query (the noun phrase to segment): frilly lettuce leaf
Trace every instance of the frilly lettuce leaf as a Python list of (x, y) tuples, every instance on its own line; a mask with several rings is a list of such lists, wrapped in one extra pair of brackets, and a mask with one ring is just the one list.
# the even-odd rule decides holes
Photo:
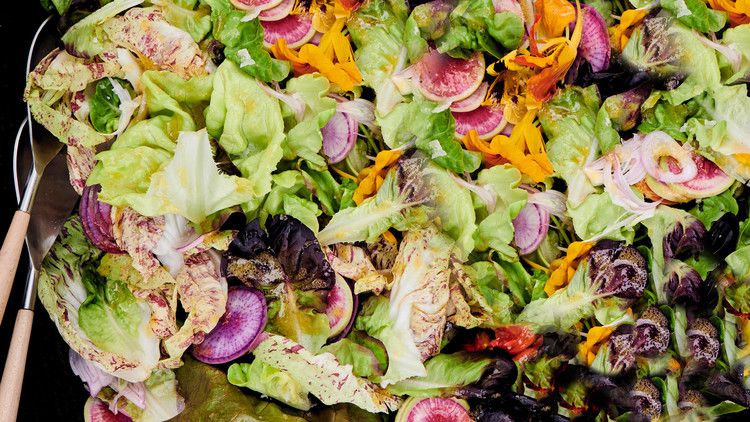
[(457, 251), (460, 251), (459, 256), (464, 260), (475, 248), (474, 234), (477, 229), (476, 216), (470, 191), (457, 183), (451, 176), (449, 171), (434, 165), (429, 165), (425, 175), (430, 179), (434, 195), (431, 203), (440, 219), (440, 226), (443, 232), (456, 241)]
[(488, 366), (492, 363), (492, 359), (484, 357), (480, 355), (463, 352), (458, 352), (453, 354), (440, 354), (431, 358), (425, 362), (427, 376), (415, 377), (400, 381), (387, 387), (388, 391), (400, 396), (407, 395), (411, 397), (438, 397), (450, 392), (455, 389), (468, 385), (479, 380)]
[(568, 185), (568, 202), (570, 207), (577, 207), (585, 200), (587, 196), (595, 191), (594, 187), (584, 173), (583, 168), (590, 154), (596, 154), (592, 150), (594, 142), (594, 132), (597, 120), (597, 113), (599, 109), (599, 96), (595, 84), (587, 88), (583, 88), (572, 86), (563, 90), (541, 108), (539, 118), (542, 128), (548, 140), (547, 145), (547, 153), (555, 171)]
[(255, 358), (271, 366), (287, 372), (294, 379), (308, 388), (310, 392), (326, 405), (330, 405), (338, 403), (352, 403), (367, 411), (375, 413), (395, 410), (398, 406), (398, 400), (368, 381), (357, 377), (352, 372), (351, 366), (342, 366), (331, 353), (324, 353), (315, 355), (298, 344), (284, 337), (269, 333), (253, 352)]
[(361, 73), (364, 85), (371, 87), (375, 90), (376, 108), (379, 115), (384, 115), (390, 112), (394, 106), (402, 101), (403, 97), (391, 77), (406, 66), (406, 49), (403, 45), (404, 24), (408, 12), (405, 2), (394, 0), (372, 1), (366, 3), (353, 14), (347, 25), (353, 42), (357, 48), (354, 55), (357, 66)]
[[(106, 21), (126, 10), (143, 3), (144, 0), (115, 0), (103, 6), (94, 12), (85, 17), (69, 28), (67, 32), (63, 35), (62, 40), (68, 49), (74, 50), (80, 55), (88, 57), (93, 57), (113, 47), (101, 25)], [(55, 5), (62, 15), (61, 7), (63, 2), (55, 1)], [(71, 4), (71, 0), (67, 0), (68, 6)]]
[(207, 66), (208, 60), (203, 54), (199, 46), (188, 33), (168, 23), (162, 11), (154, 7), (148, 8), (134, 8), (129, 10), (123, 15), (108, 20), (102, 23), (102, 28), (111, 42), (116, 46), (125, 48), (148, 59), (152, 65), (161, 70), (169, 70), (185, 78), (208, 74)]
[(195, 42), (199, 42), (205, 38), (211, 31), (212, 27), (211, 17), (208, 9), (202, 8), (194, 9), (196, 2), (187, 2), (179, 0), (152, 0), (151, 3), (159, 7), (163, 13), (166, 20), (172, 25), (190, 34)]
[[(65, 340), (75, 352), (109, 373), (133, 382), (143, 381), (148, 377), (160, 358), (158, 338), (149, 329), (149, 312), (142, 307), (143, 303), (132, 296), (118, 280), (107, 281), (103, 286), (101, 279), (94, 271), (101, 252), (88, 242), (84, 234), (78, 217), (72, 217), (63, 226), (60, 236), (44, 260), (40, 274), (38, 292), (40, 300)], [(111, 338), (106, 330), (116, 328), (123, 337)], [(79, 318), (79, 309), (85, 304), (85, 308)], [(115, 345), (126, 345), (126, 349), (121, 350)], [(90, 339), (84, 332), (90, 332), (94, 337)], [(119, 310), (127, 310), (127, 314), (120, 315)]]
[(300, 410), (308, 410), (312, 406), (307, 389), (286, 372), (278, 369), (256, 358), (252, 363), (235, 363), (230, 366), (227, 373), (227, 380), (233, 385), (247, 388), (261, 394), (275, 399), (285, 404)]
[(311, 194), (306, 186), (305, 179), (301, 172), (297, 170), (289, 170), (272, 175), (273, 184), (272, 188), (264, 200), (262, 205), (255, 213), (263, 225), (268, 217), (274, 215), (289, 215), (299, 220), (309, 228), (315, 232), (317, 232), (319, 228), (317, 217), (322, 213), (317, 204), (309, 199)]
[(214, 77), (214, 88), (209, 106), (205, 112), (207, 131), (214, 138), (218, 139), (219, 143), (228, 154), (243, 176), (251, 179), (255, 191), (262, 196), (271, 190), (271, 174), (283, 156), (282, 145), (284, 138), (284, 124), (280, 107), (278, 101), (267, 94), (261, 89), (256, 80), (241, 71), (239, 67), (230, 61), (225, 61), (217, 70)]
[(480, 171), (477, 178), (477, 185), (489, 190), (495, 198), (494, 208), (482, 203), (480, 199), (474, 199), (480, 204), (478, 213), (479, 226), (474, 236), (477, 250), (493, 249), (506, 261), (515, 261), (518, 257), (515, 248), (511, 246), (514, 236), (514, 228), (512, 221), (526, 204), (528, 194), (526, 190), (519, 188), (521, 181), (521, 173), (514, 166), (506, 165), (496, 166)]
[(750, 153), (750, 139), (745, 135), (750, 128), (750, 116), (744, 112), (750, 105), (750, 99), (747, 95), (747, 88), (742, 85), (716, 87), (705, 100), (704, 108), (709, 117), (703, 119), (699, 118), (691, 119), (687, 125), (687, 133), (693, 133), (701, 148), (705, 150), (727, 155), (743, 153)]

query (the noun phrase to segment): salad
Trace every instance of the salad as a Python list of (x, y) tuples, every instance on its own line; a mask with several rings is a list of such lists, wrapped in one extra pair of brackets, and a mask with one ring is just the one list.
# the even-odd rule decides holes
[(70, 180), (82, 199), (43, 263), (38, 296), (70, 348), (70, 365), (90, 394), (83, 413), (87, 421), (241, 420), (264, 421), (373, 421), (706, 420), (748, 417), (750, 402), (750, 187), (750, 9), (744, 0), (436, 0), (419, 4), (398, 0), (43, 0), (45, 7), (60, 14), (61, 45), (29, 75), (25, 96), (35, 119), (66, 145)]

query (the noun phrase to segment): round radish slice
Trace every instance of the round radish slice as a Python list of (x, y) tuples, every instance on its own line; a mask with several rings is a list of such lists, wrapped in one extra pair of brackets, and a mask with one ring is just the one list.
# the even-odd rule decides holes
[(413, 397), (408, 399), (403, 403), (396, 416), (396, 422), (471, 422), (471, 418), (468, 411), (468, 405), (462, 400), (458, 400), (450, 398), (424, 398), (422, 399)]
[(261, 23), (264, 29), (264, 47), (269, 48), (275, 44), (278, 39), (284, 38), (289, 48), (294, 49), (299, 47), (311, 40), (316, 32), (312, 24), (312, 16), (308, 14), (291, 14), (277, 21), (262, 21)]
[(282, 0), (279, 4), (272, 8), (262, 11), (257, 18), (261, 21), (277, 21), (282, 19), (290, 14), (295, 4), (295, 0)]
[(514, 242), (519, 249), (519, 255), (525, 255), (532, 253), (540, 246), (548, 232), (550, 217), (548, 212), (535, 204), (527, 204), (512, 221), (514, 228)]
[(324, 153), (328, 158), (329, 163), (334, 164), (344, 160), (355, 146), (358, 132), (358, 125), (354, 118), (349, 114), (342, 113), (337, 111), (321, 130), (323, 138), (323, 149)]
[(327, 298), (327, 302), (326, 313), (329, 319), (330, 331), (329, 338), (337, 338), (345, 336), (350, 330), (354, 321), (356, 312), (358, 305), (358, 298), (353, 292), (350, 286), (342, 276), (336, 274), (336, 280), (334, 286), (329, 292)]
[(456, 122), (455, 130), (457, 138), (462, 138), (472, 129), (476, 130), (480, 139), (486, 140), (491, 138), (500, 133), (507, 124), (507, 122), (504, 118), (502, 109), (498, 107), (488, 106), (482, 106), (470, 112), (451, 112)]
[(603, 18), (597, 10), (590, 6), (584, 5), (581, 6), (583, 18), (582, 35), (578, 50), (580, 55), (590, 64), (593, 72), (600, 72), (606, 70), (609, 66), (611, 51), (610, 40), (607, 25)]
[(132, 422), (131, 418), (122, 412), (115, 414), (111, 411), (106, 403), (96, 398), (89, 397), (84, 407), (84, 418), (85, 422)]
[(469, 59), (457, 59), (430, 49), (414, 66), (419, 82), (419, 87), (424, 96), (428, 99), (441, 102), (446, 101), (457, 101), (467, 98), (479, 88), (485, 73), (485, 63), (483, 55), (479, 52), (475, 54)]
[[(675, 192), (691, 199), (705, 198), (718, 195), (725, 191), (734, 183), (734, 179), (721, 170), (715, 163), (698, 154), (692, 153), (692, 159), (697, 168), (697, 175), (691, 180), (682, 183), (678, 183), (670, 185)], [(676, 163), (669, 162), (670, 171), (679, 172), (680, 168), (675, 168)]]
[(280, 4), (283, 0), (231, 0), (231, 3), (237, 8), (242, 10), (251, 11), (259, 11), (271, 9)]
[(456, 112), (467, 112), (472, 111), (480, 107), (486, 95), (489, 87), (489, 83), (483, 82), (476, 91), (466, 98), (462, 100), (455, 102), (450, 106), (450, 110)]
[(192, 355), (201, 362), (212, 364), (220, 364), (229, 362), (242, 356), (255, 348), (260, 341), (261, 335), (267, 321), (267, 310), (265, 298), (260, 291), (244, 286), (231, 286), (228, 292), (226, 311), (212, 331), (207, 334), (203, 342), (193, 347)]

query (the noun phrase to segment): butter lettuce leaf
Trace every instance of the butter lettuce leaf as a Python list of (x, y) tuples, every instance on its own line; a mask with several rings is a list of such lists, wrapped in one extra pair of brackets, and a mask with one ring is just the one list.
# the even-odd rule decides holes
[(252, 363), (235, 363), (230, 366), (227, 373), (227, 379), (233, 385), (247, 388), (261, 394), (275, 399), (294, 408), (302, 410), (309, 410), (312, 404), (308, 396), (308, 392), (303, 385), (292, 378), (288, 373), (275, 368), (256, 358)]
[(492, 359), (480, 355), (463, 352), (459, 352), (451, 354), (440, 354), (431, 358), (425, 362), (427, 376), (415, 377), (400, 381), (387, 387), (388, 391), (400, 396), (407, 395), (411, 397), (438, 397), (458, 388), (463, 387), (479, 380), (488, 366), (492, 363)]

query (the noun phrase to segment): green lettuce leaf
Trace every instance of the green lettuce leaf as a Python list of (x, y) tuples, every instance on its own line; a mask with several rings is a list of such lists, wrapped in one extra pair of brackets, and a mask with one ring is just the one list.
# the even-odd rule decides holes
[(115, 94), (111, 79), (105, 78), (97, 82), (92, 96), (89, 101), (90, 112), (89, 116), (93, 127), (100, 133), (111, 133), (117, 130), (118, 125), (121, 112), (119, 108), (120, 104), (120, 98)]
[(689, 212), (700, 220), (708, 230), (712, 224), (727, 212), (732, 213), (736, 215), (739, 211), (739, 207), (737, 201), (734, 196), (735, 189), (730, 188), (718, 195), (699, 200), (693, 208)]
[(521, 178), (520, 172), (513, 166), (507, 164), (483, 170), (478, 174), (477, 184), (491, 191), (495, 198), (494, 209), (488, 209), (489, 205), (480, 206), (478, 214), (479, 226), (474, 236), (477, 250), (483, 250), (492, 249), (498, 253), (503, 260), (514, 261), (518, 258), (515, 248), (511, 246), (514, 236), (514, 229), (512, 221), (526, 204), (528, 192), (520, 188)]
[(452, 354), (440, 354), (431, 358), (425, 362), (427, 375), (403, 380), (388, 386), (387, 390), (399, 396), (407, 395), (411, 397), (436, 397), (447, 394), (456, 389), (470, 384), (479, 380), (488, 366), (492, 363), (492, 359), (464, 352), (459, 352)]
[(151, 0), (151, 3), (159, 7), (162, 11), (166, 20), (172, 25), (181, 29), (191, 35), (195, 42), (199, 42), (205, 38), (211, 31), (212, 25), (210, 13), (208, 9), (202, 7), (194, 10), (196, 1), (191, 4), (181, 0)]
[(317, 217), (322, 213), (317, 204), (309, 199), (311, 194), (306, 185), (304, 176), (301, 171), (295, 170), (288, 170), (283, 172), (272, 175), (273, 184), (271, 190), (264, 200), (262, 205), (253, 216), (260, 218), (261, 224), (264, 224), (268, 216), (277, 215), (289, 215), (293, 216), (315, 232), (319, 229)]
[(384, 115), (390, 112), (394, 106), (402, 101), (403, 97), (390, 77), (406, 67), (406, 49), (403, 45), (404, 24), (406, 20), (408, 11), (405, 2), (398, 0), (368, 1), (354, 13), (346, 25), (356, 48), (354, 55), (356, 64), (361, 73), (364, 85), (368, 86), (375, 90), (376, 108), (379, 115)]
[(634, 226), (638, 223), (635, 215), (613, 203), (608, 193), (590, 194), (578, 207), (568, 207), (568, 212), (573, 224), (576, 235), (580, 238), (585, 240), (600, 237), (616, 240), (624, 240), (631, 243), (635, 235)]
[(750, 153), (750, 141), (745, 135), (750, 128), (750, 116), (744, 112), (750, 105), (750, 99), (747, 95), (747, 89), (743, 84), (733, 86), (723, 86), (714, 88), (705, 100), (704, 108), (709, 117), (703, 119), (697, 118), (689, 120), (687, 126), (688, 133), (693, 133), (701, 149), (726, 155), (742, 153)]
[[(38, 296), (63, 338), (75, 352), (104, 370), (127, 381), (138, 382), (147, 379), (160, 357), (158, 339), (149, 328), (150, 311), (143, 302), (135, 298), (120, 280), (104, 280), (96, 274), (97, 263), (102, 253), (85, 238), (79, 217), (71, 217), (64, 225), (58, 239), (43, 262), (39, 277)], [(111, 337), (110, 329), (118, 332), (120, 336)]]
[(330, 405), (338, 403), (352, 403), (370, 412), (387, 412), (396, 408), (398, 404), (396, 399), (370, 382), (353, 375), (351, 367), (340, 365), (333, 355), (329, 353), (315, 355), (298, 344), (281, 336), (269, 334), (257, 347), (253, 352), (256, 359), (286, 372), (294, 379), (308, 388), (313, 395), (326, 405)]
[(706, 3), (701, 0), (661, 0), (660, 4), (662, 8), (672, 13), (677, 19), (680, 22), (688, 27), (704, 33), (720, 31), (726, 25), (727, 17), (725, 12), (710, 9)]
[(722, 44), (732, 49), (738, 50), (741, 56), (740, 61), (735, 68), (733, 63), (729, 63), (725, 56), (720, 56), (720, 60), (722, 67), (726, 67), (722, 72), (728, 75), (725, 84), (729, 85), (740, 81), (747, 80), (750, 75), (750, 25), (740, 25), (733, 28), (729, 28), (723, 32)]
[(430, 178), (433, 189), (432, 203), (439, 217), (441, 230), (456, 241), (457, 251), (460, 251), (459, 256), (465, 260), (475, 247), (474, 234), (477, 229), (476, 216), (470, 191), (455, 181), (448, 170), (433, 165), (428, 167), (426, 174)]
[(318, 171), (313, 169), (303, 168), (302, 173), (306, 181), (312, 185), (313, 193), (323, 212), (327, 215), (332, 216), (337, 212), (343, 209), (356, 206), (353, 197), (357, 184), (354, 180), (347, 178), (342, 178), (340, 182), (336, 180), (330, 171)]
[[(69, 28), (62, 38), (62, 42), (66, 45), (72, 48), (81, 55), (89, 57), (93, 57), (113, 48), (113, 45), (100, 25), (105, 21), (117, 15), (126, 10), (143, 3), (144, 0), (114, 0), (85, 17)], [(64, 4), (61, 2), (55, 4), (59, 11)]]
[(387, 146), (392, 149), (400, 147), (410, 142), (415, 142), (418, 149), (439, 165), (460, 174), (475, 171), (481, 163), (481, 158), (478, 153), (466, 151), (455, 138), (455, 122), (449, 110), (434, 112), (438, 104), (415, 95), (411, 102), (398, 104), (392, 111), (378, 120), (381, 127), (383, 138)]
[(372, 350), (347, 338), (344, 338), (321, 349), (322, 353), (332, 353), (341, 365), (351, 365), (354, 375), (376, 381), (384, 374), (386, 368), (382, 368), (378, 359)]
[(311, 352), (317, 353), (326, 342), (330, 332), (329, 320), (326, 314), (318, 311), (313, 307), (307, 306), (302, 302), (305, 298), (300, 292), (296, 292), (289, 283), (285, 283), (281, 289), (279, 299), (269, 304), (269, 331), (278, 333), (300, 344)]
[(326, 160), (319, 153), (322, 147), (323, 138), (320, 130), (334, 114), (336, 109), (336, 100), (327, 96), (330, 90), (330, 84), (325, 77), (310, 74), (290, 79), (286, 86), (286, 92), (305, 103), (305, 115), (303, 120), (298, 122), (292, 117), (295, 123), (289, 130), (284, 145), (284, 159), (293, 161), (299, 157), (305, 159), (312, 165), (321, 169), (326, 168)]
[(740, 230), (740, 235), (738, 241), (737, 250), (728, 256), (725, 260), (732, 272), (739, 281), (749, 285), (750, 281), (750, 218), (741, 223)]
[(308, 396), (308, 392), (303, 385), (296, 381), (287, 373), (256, 359), (251, 363), (235, 363), (230, 366), (227, 373), (227, 380), (233, 385), (247, 388), (261, 394), (275, 399), (285, 404), (300, 410), (309, 410), (312, 404)]
[(256, 80), (241, 71), (239, 67), (230, 61), (225, 61), (217, 70), (214, 77), (214, 88), (209, 105), (205, 112), (207, 130), (212, 137), (218, 139), (220, 145), (228, 154), (243, 176), (252, 181), (253, 188), (260, 196), (271, 191), (271, 174), (283, 156), (282, 145), (284, 138), (284, 124), (279, 103), (263, 91)]
[(679, 46), (679, 67), (687, 73), (687, 78), (676, 88), (664, 93), (664, 98), (673, 104), (681, 104), (700, 95), (704, 92), (721, 86), (721, 75), (715, 50), (707, 46), (699, 39), (701, 35), (679, 24), (673, 24), (668, 31), (673, 38), (675, 44)]
[(659, 91), (655, 91), (651, 95), (644, 103), (641, 109), (641, 122), (638, 127), (639, 131), (649, 133), (655, 131), (664, 131), (675, 139), (683, 142), (687, 140), (686, 134), (683, 128), (687, 120), (700, 112), (701, 108), (696, 100), (691, 100), (681, 104), (674, 105), (662, 99), (663, 93)]
[[(503, 291), (505, 284), (499, 275), (500, 270), (495, 267), (495, 264), (487, 261), (482, 261), (469, 265), (464, 265), (463, 269), (467, 274), (477, 290), (481, 295), (488, 308), (487, 312), (494, 327), (502, 324), (511, 322), (513, 318), (512, 310), (513, 304), (511, 297)], [(517, 262), (512, 264), (507, 264), (513, 266), (518, 265), (522, 267), (520, 263)], [(511, 285), (512, 283), (509, 278), (506, 284)]]
[(254, 78), (265, 82), (280, 81), (286, 78), (290, 70), (290, 64), (286, 61), (274, 59), (263, 47), (263, 28), (257, 18), (245, 22), (246, 12), (237, 10), (230, 4), (229, 0), (205, 0), (212, 10), (211, 19), (213, 23), (213, 36), (225, 46), (224, 53), (227, 59), (237, 65), (239, 69)]
[[(178, 392), (177, 380), (174, 372), (169, 369), (157, 369), (140, 385), (118, 380), (116, 385), (104, 388), (96, 397), (108, 403), (117, 402), (117, 408), (130, 416), (135, 422), (150, 422), (170, 420), (181, 412), (185, 405), (184, 400)], [(118, 392), (128, 388), (134, 390), (138, 393), (142, 392), (145, 405), (143, 409)], [(117, 391), (111, 387), (116, 387)]]

